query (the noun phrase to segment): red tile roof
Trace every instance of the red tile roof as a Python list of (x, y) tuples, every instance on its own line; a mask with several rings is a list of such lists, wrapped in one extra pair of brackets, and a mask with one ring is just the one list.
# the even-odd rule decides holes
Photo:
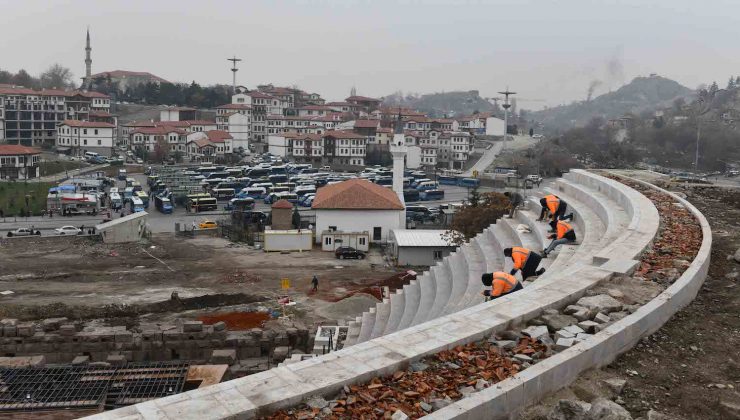
[(251, 105), (243, 104), (235, 104), (231, 103), (233, 104), (227, 104), (221, 105), (216, 108), (220, 109), (251, 109), (252, 107)]
[(291, 209), (293, 208), (293, 204), (288, 201), (289, 200), (284, 199), (280, 199), (271, 206), (272, 209)]
[(331, 107), (327, 106), (317, 105), (309, 105), (298, 108), (300, 110), (316, 110), (331, 111)]
[(354, 126), (356, 128), (377, 128), (379, 125), (379, 120), (356, 120)]
[(272, 96), (261, 92), (254, 91), (246, 93), (246, 95), (251, 97), (254, 98), (273, 99), (278, 99), (273, 96)]
[(228, 132), (221, 130), (209, 130), (211, 131), (206, 131), (205, 133), (208, 137), (208, 139), (212, 142), (223, 142), (228, 139), (233, 139), (233, 138)]
[(103, 98), (108, 99), (110, 97), (101, 93), (95, 92), (85, 92), (77, 90), (67, 90), (49, 89), (37, 90), (20, 87), (0, 87), (0, 95), (24, 95), (47, 96), (62, 96), (66, 97), (81, 96), (89, 98)]
[(24, 146), (20, 145), (0, 145), (0, 155), (6, 156), (13, 155), (19, 155), (40, 154), (42, 150), (38, 149)]
[(315, 209), (360, 210), (403, 210), (404, 208), (395, 192), (390, 189), (370, 182), (362, 179), (352, 179), (335, 184), (331, 184), (318, 189), (311, 208)]
[(194, 143), (199, 147), (197, 148), (202, 148), (208, 146), (214, 147), (214, 145), (206, 138), (198, 138), (187, 143)]
[(90, 128), (115, 128), (115, 125), (109, 123), (103, 122), (80, 121), (76, 120), (65, 120), (58, 124), (62, 125), (66, 125), (71, 127)]
[(105, 111), (90, 111), (89, 114), (89, 116), (102, 117), (113, 117), (117, 115), (115, 115)]
[(340, 139), (364, 139), (367, 137), (362, 135), (354, 133), (350, 131), (332, 130), (328, 130), (322, 135), (325, 137), (332, 137)]
[(136, 134), (159, 135), (164, 135), (169, 133), (186, 134), (184, 130), (170, 126), (157, 126), (153, 127), (141, 127), (134, 130), (129, 133), (132, 134)]

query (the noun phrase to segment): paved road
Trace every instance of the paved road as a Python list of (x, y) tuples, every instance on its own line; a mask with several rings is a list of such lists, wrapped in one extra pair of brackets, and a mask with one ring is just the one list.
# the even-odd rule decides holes
[(504, 150), (521, 150), (529, 148), (537, 142), (537, 140), (527, 136), (514, 135), (512, 140), (505, 143), (501, 141), (495, 141), (490, 149), (484, 151), (483, 155), (479, 159), (473, 166), (462, 174), (464, 177), (471, 177), (475, 169), (481, 174), (492, 164), (497, 156)]

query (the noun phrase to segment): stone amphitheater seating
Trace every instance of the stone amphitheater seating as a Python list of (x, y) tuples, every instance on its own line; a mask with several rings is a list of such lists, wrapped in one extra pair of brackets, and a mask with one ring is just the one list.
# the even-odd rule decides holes
[[(100, 414), (97, 418), (153, 418), (159, 416), (187, 418), (222, 418), (238, 416), (247, 418), (297, 404), (310, 395), (330, 395), (346, 385), (366, 381), (376, 375), (386, 375), (428, 355), (502, 331), (532, 319), (548, 308), (561, 308), (583, 296), (588, 289), (618, 273), (630, 273), (637, 265), (640, 254), (650, 245), (658, 230), (660, 216), (651, 201), (640, 193), (616, 181), (583, 170), (574, 170), (543, 190), (562, 196), (575, 216), (574, 224), (578, 239), (577, 244), (561, 246), (544, 261), (547, 271), (521, 291), (483, 304), (480, 277), (483, 272), (511, 269), (511, 261), (503, 258), (502, 249), (516, 244), (542, 251), (547, 243), (547, 226), (535, 220), (540, 212), (539, 197), (530, 197), (525, 210), (519, 211), (515, 219), (501, 219), (414, 280), (350, 323), (347, 341), (343, 349), (326, 355), (283, 365), (268, 371), (205, 388)], [(655, 313), (643, 314), (651, 323), (643, 325), (635, 313), (612, 325), (591, 339), (553, 356), (496, 385), (429, 415), (433, 418), (494, 418), (506, 416), (526, 403), (567, 383), (583, 370), (598, 365), (630, 347), (641, 335), (665, 321), (677, 308), (661, 306), (660, 317), (649, 318)], [(687, 272), (697, 276), (706, 276), (706, 264), (697, 258)], [(693, 282), (680, 297), (679, 302), (687, 305), (698, 289)], [(706, 238), (701, 250), (711, 245), (711, 234), (707, 240), (708, 225), (699, 212), (690, 207), (702, 222)], [(516, 228), (520, 224), (529, 225), (531, 233), (519, 233)], [(639, 329), (627, 330), (633, 324)]]

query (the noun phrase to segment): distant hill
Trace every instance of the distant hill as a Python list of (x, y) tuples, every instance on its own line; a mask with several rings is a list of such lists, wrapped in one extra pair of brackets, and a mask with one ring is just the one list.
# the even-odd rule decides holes
[(582, 126), (595, 117), (602, 117), (606, 119), (616, 118), (628, 113), (638, 113), (642, 111), (668, 106), (677, 98), (691, 96), (694, 91), (672, 80), (659, 76), (650, 76), (648, 77), (638, 77), (615, 91), (601, 95), (589, 101), (585, 101), (554, 107), (539, 111), (530, 112), (527, 118), (544, 124), (546, 131), (556, 131), (577, 126)]
[(397, 92), (384, 98), (383, 104), (387, 106), (401, 106), (417, 110), (425, 113), (433, 117), (468, 115), (478, 112), (495, 111), (494, 106), (480, 96), (477, 90), (471, 91), (458, 91), (437, 93), (420, 95), (412, 94), (408, 94), (404, 96), (401, 92)]

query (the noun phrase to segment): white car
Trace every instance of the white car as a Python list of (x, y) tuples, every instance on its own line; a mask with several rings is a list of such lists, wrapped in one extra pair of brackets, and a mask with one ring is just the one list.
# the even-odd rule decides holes
[(65, 226), (55, 229), (55, 230), (58, 235), (77, 235), (81, 233), (82, 231), (78, 228), (74, 226)]

